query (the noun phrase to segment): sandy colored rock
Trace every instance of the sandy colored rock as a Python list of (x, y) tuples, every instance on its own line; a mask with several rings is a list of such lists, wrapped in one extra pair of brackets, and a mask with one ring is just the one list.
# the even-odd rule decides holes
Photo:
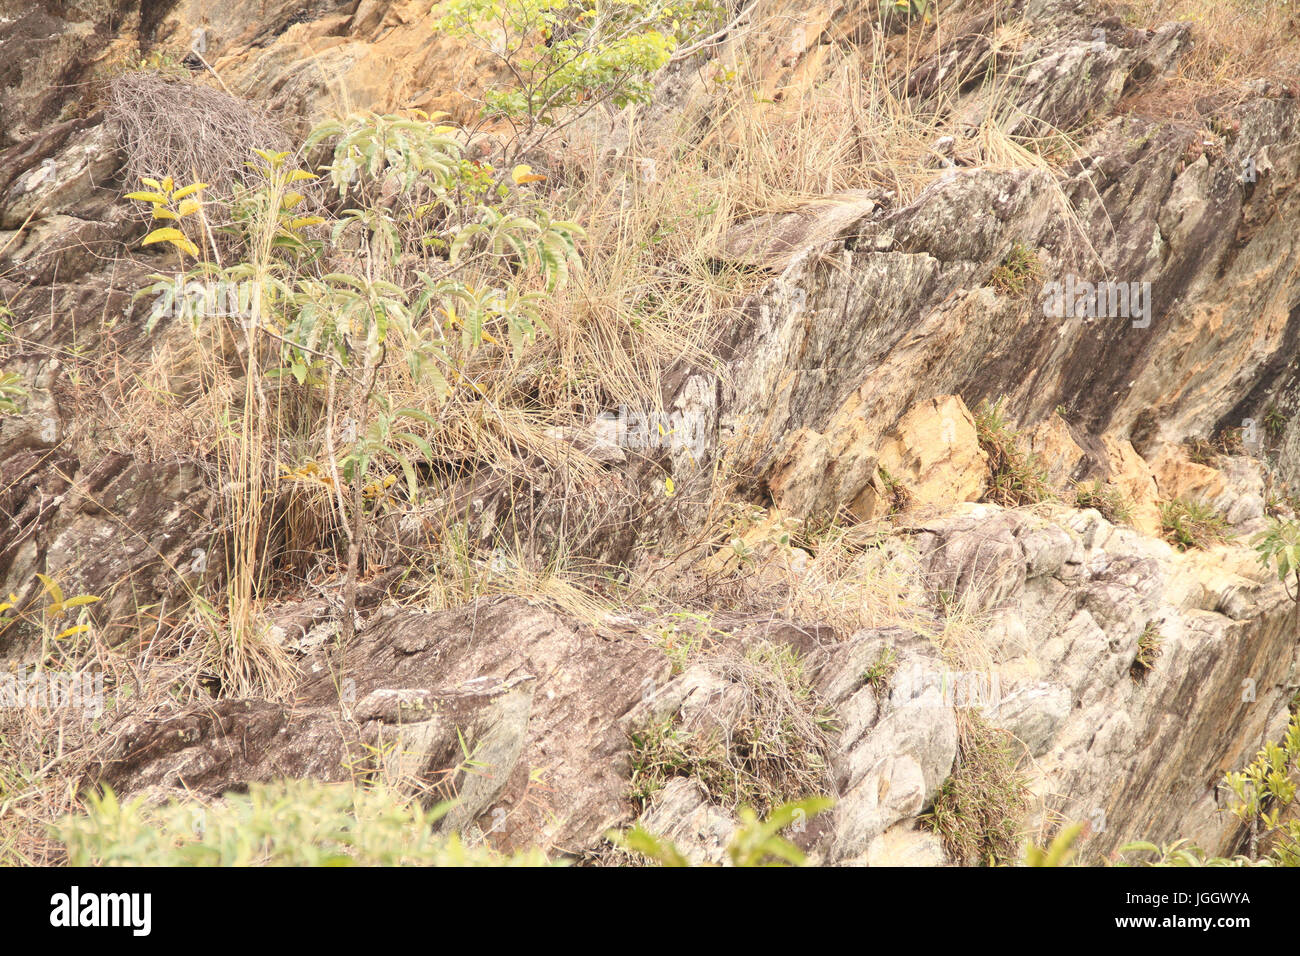
[(1159, 504), (1161, 497), (1152, 469), (1133, 447), (1132, 443), (1107, 436), (1102, 439), (1109, 470), (1107, 478), (1132, 505), (1132, 522), (1134, 527), (1146, 534), (1159, 535), (1161, 527)]
[(978, 441), (974, 418), (958, 396), (940, 396), (912, 407), (884, 439), (877, 450), (877, 472), (875, 478), (850, 505), (850, 511), (865, 520), (895, 510), (924, 512), (946, 508), (954, 503), (979, 500), (985, 490), (988, 460)]

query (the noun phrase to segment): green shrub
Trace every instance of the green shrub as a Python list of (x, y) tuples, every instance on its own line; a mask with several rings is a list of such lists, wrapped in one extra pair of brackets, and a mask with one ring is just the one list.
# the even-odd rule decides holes
[(435, 834), (434, 826), (450, 807), (445, 804), (428, 811), (381, 788), (370, 789), (308, 780), (287, 780), (270, 784), (252, 784), (247, 794), (230, 793), (211, 805), (186, 799), (148, 808), (141, 797), (123, 804), (110, 789), (87, 799), (85, 815), (65, 817), (55, 828), (56, 837), (66, 848), (71, 866), (302, 866), (417, 865), (435, 866), (546, 865), (546, 857), (538, 850), (507, 858), (484, 846), (468, 847), (455, 835)]
[(1267, 530), (1255, 536), (1252, 542), (1259, 555), (1260, 562), (1267, 568), (1272, 569), (1287, 590), (1288, 595), (1293, 601), (1300, 602), (1300, 524), (1293, 520), (1281, 520), (1274, 517)]
[(593, 109), (608, 104), (615, 108), (649, 100), (654, 75), (667, 64), (678, 45), (703, 33), (719, 20), (720, 7), (709, 0), (643, 0), (598, 4), (591, 0), (448, 0), (436, 28), (466, 38), (499, 62), (506, 81), (485, 91), (485, 114), (506, 120), (515, 131), (508, 157), (517, 157), (536, 147), (547, 137)]
[(1269, 742), (1243, 771), (1226, 773), (1222, 783), (1233, 795), (1232, 803), (1224, 810), (1239, 818), (1245, 829), (1245, 853), (1229, 858), (1211, 856), (1183, 839), (1166, 846), (1143, 841), (1126, 844), (1120, 851), (1125, 854), (1148, 854), (1138, 863), (1154, 866), (1300, 866), (1300, 822), (1292, 812), (1297, 796), (1297, 778), (1300, 774), (1300, 714), (1293, 714), (1284, 737), (1280, 743)]

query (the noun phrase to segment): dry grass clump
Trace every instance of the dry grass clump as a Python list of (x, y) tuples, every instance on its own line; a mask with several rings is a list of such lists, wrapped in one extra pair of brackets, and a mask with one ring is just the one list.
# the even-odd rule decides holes
[(1151, 29), (1174, 20), (1191, 24), (1193, 44), (1176, 66), (1176, 75), (1164, 85), (1171, 94), (1181, 90), (1188, 105), (1195, 96), (1207, 93), (1222, 95), (1241, 88), (1243, 83), (1258, 77), (1293, 86), (1300, 84), (1300, 33), (1295, 9), (1285, 0), (1225, 0), (1160, 0), (1138, 3), (1133, 0), (1118, 0), (1115, 4), (1130, 23)]
[(975, 411), (975, 418), (978, 441), (988, 457), (989, 479), (985, 500), (1008, 507), (1040, 503), (1057, 498), (1044, 467), (1036, 454), (1023, 448), (1023, 440), (1004, 415), (1001, 398), (995, 402), (983, 401)]
[(710, 670), (727, 684), (714, 712), (694, 717), (691, 727), (684, 727), (672, 718), (632, 734), (632, 796), (642, 810), (671, 777), (693, 776), (716, 802), (732, 810), (745, 805), (762, 814), (790, 799), (829, 791), (827, 758), (832, 726), (828, 712), (820, 705), (810, 686), (799, 654), (789, 647), (761, 643), (744, 652), (730, 646), (707, 659)]
[(143, 177), (158, 179), (171, 175), (177, 182), (199, 181), (209, 184), (208, 198), (229, 198), (255, 148), (278, 151), (292, 148), (285, 128), (258, 104), (237, 98), (224, 91), (155, 72), (129, 72), (111, 81), (108, 107), (110, 118), (118, 125), (126, 158), (127, 183), (134, 189)]
[(1019, 861), (1027, 807), (1028, 784), (1020, 770), (1016, 747), (1009, 733), (991, 726), (975, 711), (959, 711), (959, 751), (956, 769), (943, 785), (930, 813), (924, 819), (941, 836), (951, 858), (960, 865), (1005, 865)]
[(79, 807), (79, 785), (93, 775), (109, 751), (117, 745), (124, 719), (157, 716), (173, 711), (180, 702), (204, 695), (200, 685), (204, 665), (198, 648), (180, 644), (160, 619), (157, 629), (126, 645), (110, 649), (99, 640), (95, 627), (59, 649), (60, 656), (0, 673), (0, 866), (59, 864), (65, 862), (63, 848), (51, 837), (50, 825)]

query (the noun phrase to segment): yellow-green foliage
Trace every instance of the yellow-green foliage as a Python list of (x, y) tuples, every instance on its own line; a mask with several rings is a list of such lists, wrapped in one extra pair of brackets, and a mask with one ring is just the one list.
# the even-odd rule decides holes
[(16, 414), (19, 410), (18, 400), (26, 397), (27, 393), (25, 388), (21, 384), (21, 378), (15, 373), (6, 372), (0, 374), (0, 415), (7, 414)]
[[(807, 856), (795, 845), (780, 835), (793, 825), (800, 825), (833, 805), (829, 798), (817, 797), (784, 804), (776, 808), (762, 821), (749, 807), (742, 807), (738, 813), (740, 824), (728, 842), (725, 855), (729, 865), (739, 867), (778, 865), (804, 866)], [(617, 846), (645, 857), (663, 866), (674, 867), (687, 867), (693, 864), (673, 843), (638, 826), (621, 834), (612, 832), (606, 836)]]
[(442, 6), (437, 28), (468, 39), (501, 62), (506, 84), (486, 90), (485, 112), (508, 120), (525, 142), (517, 143), (517, 154), (538, 143), (547, 130), (553, 130), (606, 101), (619, 108), (629, 103), (648, 101), (654, 74), (666, 65), (679, 44), (701, 33), (717, 20), (721, 9), (710, 0), (644, 0), (602, 5), (590, 0), (450, 0)]
[(306, 780), (288, 780), (276, 783), (251, 785), (247, 794), (228, 793), (218, 802), (173, 801), (163, 806), (147, 807), (141, 797), (122, 804), (110, 789), (87, 800), (86, 814), (66, 817), (55, 827), (57, 839), (65, 845), (71, 866), (319, 866), (398, 865), (448, 866), (547, 865), (540, 850), (505, 857), (485, 847), (468, 847), (455, 835), (437, 835), (433, 827), (449, 808), (446, 804), (425, 811), (418, 803), (402, 801), (388, 790)]
[(1226, 773), (1222, 784), (1232, 793), (1233, 801), (1225, 810), (1238, 818), (1246, 830), (1246, 852), (1230, 858), (1210, 856), (1184, 839), (1164, 846), (1142, 841), (1128, 843), (1120, 850), (1140, 864), (1155, 866), (1209, 866), (1222, 867), (1251, 866), (1300, 866), (1300, 824), (1292, 813), (1297, 794), (1297, 777), (1300, 773), (1300, 714), (1293, 714), (1282, 742), (1269, 742), (1243, 771)]
[(1177, 499), (1161, 503), (1160, 508), (1163, 537), (1180, 550), (1203, 549), (1226, 540), (1229, 536), (1229, 527), (1223, 516), (1211, 506), (1196, 501)]

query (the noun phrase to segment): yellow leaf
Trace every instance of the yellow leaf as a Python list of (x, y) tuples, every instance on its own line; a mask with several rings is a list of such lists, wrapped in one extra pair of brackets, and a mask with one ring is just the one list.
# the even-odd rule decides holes
[(160, 183), (156, 180), (151, 178), (141, 177), (141, 182), (155, 190), (161, 189)]
[(149, 202), (160, 205), (168, 203), (167, 197), (160, 193), (154, 192), (141, 191), (126, 194), (125, 198)]
[(163, 241), (174, 241), (185, 238), (183, 233), (178, 229), (170, 227), (165, 227), (154, 230), (146, 236), (141, 245), (149, 245)]
[(64, 600), (64, 595), (60, 586), (51, 578), (38, 572), (37, 576), (44, 588), (50, 596), (53, 602), (60, 603)]
[(533, 173), (531, 166), (524, 164), (519, 164), (514, 167), (511, 174), (513, 181), (518, 185), (545, 180), (546, 176)]
[(301, 203), (305, 198), (303, 194), (296, 192), (289, 192), (284, 195), (281, 205), (285, 209), (291, 209)]
[(308, 216), (306, 217), (298, 217), (291, 220), (288, 224), (290, 229), (299, 229), (311, 226), (319, 225), (325, 221), (321, 216)]
[(672, 497), (675, 493), (675, 485), (671, 477), (666, 477), (664, 483), (665, 493), (667, 497)]
[(56, 635), (55, 640), (61, 640), (65, 638), (89, 631), (90, 627), (84, 624), (80, 624), (69, 628)]
[(175, 200), (180, 200), (202, 189), (207, 188), (207, 184), (203, 183), (194, 183), (175, 192), (172, 197)]
[(174, 187), (174, 181), (171, 176), (167, 176), (162, 181), (161, 186), (163, 191), (170, 194)]
[(177, 211), (179, 216), (184, 216), (189, 215), (199, 210), (201, 204), (193, 198), (187, 198), (180, 203)]
[(166, 220), (170, 221), (179, 219), (178, 215), (170, 210), (160, 206), (154, 209), (153, 214), (153, 218), (159, 220)]
[(164, 241), (170, 242), (178, 248), (197, 258), (199, 251), (197, 246), (178, 229), (170, 227), (156, 229), (147, 235), (141, 245), (147, 245)]

